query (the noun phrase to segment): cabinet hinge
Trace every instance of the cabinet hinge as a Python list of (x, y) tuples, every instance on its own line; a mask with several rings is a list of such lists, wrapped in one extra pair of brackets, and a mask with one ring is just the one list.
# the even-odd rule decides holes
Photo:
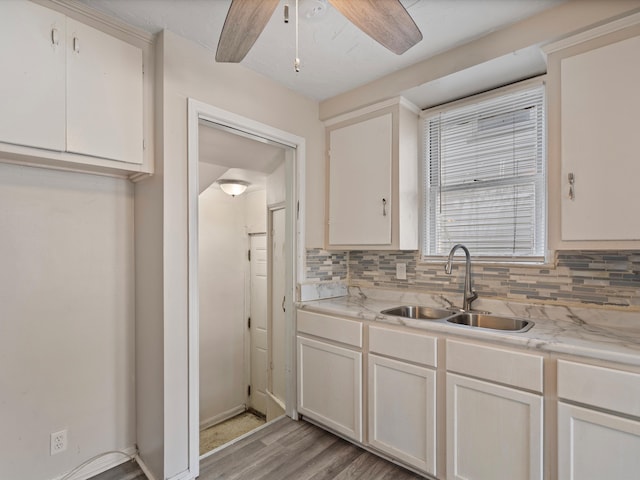
[(296, 220), (300, 219), (299, 218), (300, 208), (300, 203), (301, 202), (297, 201), (296, 210)]
[(251, 396), (251, 387), (249, 384), (247, 390), (247, 395), (250, 396)]
[(251, 261), (251, 250), (248, 250), (248, 256), (247, 254), (248, 261)]
[(248, 327), (250, 330), (251, 326), (251, 317), (248, 317)]

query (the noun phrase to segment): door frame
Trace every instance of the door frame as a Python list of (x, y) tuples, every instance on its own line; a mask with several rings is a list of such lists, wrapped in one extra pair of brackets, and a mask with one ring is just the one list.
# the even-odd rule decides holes
[(293, 148), (292, 155), (286, 155), (285, 165), (286, 177), (286, 235), (292, 248), (287, 252), (286, 305), (287, 309), (285, 330), (287, 339), (285, 343), (286, 401), (286, 414), (294, 419), (298, 418), (296, 406), (295, 317), (293, 310), (297, 281), (302, 278), (304, 247), (304, 200), (306, 145), (305, 138), (243, 116), (210, 105), (189, 97), (187, 101), (188, 157), (187, 173), (188, 177), (188, 368), (188, 403), (189, 443), (188, 447), (189, 471), (197, 476), (199, 472), (199, 310), (198, 275), (198, 171), (199, 153), (198, 140), (199, 120), (205, 120), (245, 135), (257, 136)]

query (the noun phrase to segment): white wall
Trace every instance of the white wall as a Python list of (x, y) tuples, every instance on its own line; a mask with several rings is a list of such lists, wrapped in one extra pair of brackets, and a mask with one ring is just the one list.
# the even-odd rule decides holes
[[(127, 180), (19, 166), (0, 164), (0, 432), (0, 479), (40, 480), (51, 479), (69, 471), (92, 456), (109, 450), (131, 448), (136, 442), (135, 427), (133, 217), (133, 187)], [(69, 449), (55, 456), (49, 454), (50, 433), (67, 428)]]
[(223, 414), (245, 403), (244, 334), (246, 329), (245, 312), (245, 279), (247, 264), (248, 237), (246, 233), (245, 206), (246, 196), (231, 197), (215, 187), (210, 187), (199, 195), (199, 277), (200, 299), (199, 307), (200, 375), (200, 424), (207, 424)]

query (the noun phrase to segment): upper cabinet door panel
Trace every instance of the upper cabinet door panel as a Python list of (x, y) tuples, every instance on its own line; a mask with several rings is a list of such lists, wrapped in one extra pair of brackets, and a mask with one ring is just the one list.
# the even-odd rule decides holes
[[(562, 240), (640, 240), (640, 217), (637, 213), (637, 205), (640, 198), (636, 182), (640, 176), (640, 136), (638, 132), (638, 113), (640, 109), (640, 37), (634, 37), (561, 60), (561, 78), (562, 198)], [(574, 185), (570, 185), (570, 174)]]
[(392, 113), (380, 116), (330, 131), (329, 204), (329, 245), (382, 245), (391, 243), (392, 144)]
[(143, 92), (142, 53), (141, 49), (71, 19), (67, 19), (67, 41), (69, 45), (67, 63), (67, 151), (131, 163), (141, 164), (143, 159)]
[(65, 56), (66, 52), (65, 19), (64, 15), (28, 1), (12, 0), (4, 0), (1, 5), (0, 22), (0, 63), (2, 70), (0, 81), (0, 103), (2, 111), (0, 115), (0, 142), (32, 146), (50, 150), (63, 151), (65, 147), (65, 97), (59, 93), (64, 92), (65, 82)]

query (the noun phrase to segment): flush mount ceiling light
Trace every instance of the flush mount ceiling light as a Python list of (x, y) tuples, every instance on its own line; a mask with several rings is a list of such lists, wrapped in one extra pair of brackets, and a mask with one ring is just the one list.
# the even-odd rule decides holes
[(249, 185), (249, 183), (245, 181), (228, 179), (224, 179), (222, 180), (218, 180), (217, 182), (223, 192), (233, 197), (240, 195), (245, 192), (245, 191)]

